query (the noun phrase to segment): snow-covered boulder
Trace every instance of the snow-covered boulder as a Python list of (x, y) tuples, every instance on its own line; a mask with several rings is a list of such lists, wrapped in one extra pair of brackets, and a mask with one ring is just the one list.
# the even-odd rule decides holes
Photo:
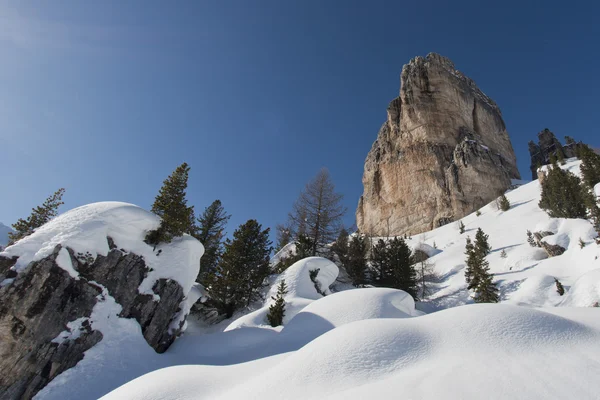
[(136, 320), (147, 343), (158, 352), (164, 352), (184, 327), (186, 314), (189, 310), (188, 298), (198, 299), (198, 291), (191, 292), (194, 280), (198, 273), (203, 247), (198, 241), (188, 236), (176, 238), (170, 243), (153, 248), (142, 241), (148, 231), (157, 228), (160, 222), (156, 216), (134, 205), (116, 202), (104, 202), (83, 206), (65, 213), (51, 221), (0, 254), (0, 274), (4, 275), (0, 290), (0, 373), (1, 379), (0, 398), (30, 398), (56, 376), (75, 365), (84, 358), (84, 353), (103, 340), (104, 336), (116, 330), (120, 319), (131, 318)]
[(600, 304), (600, 268), (589, 271), (578, 278), (568, 291), (564, 299), (560, 305), (570, 307), (591, 307)]
[[(287, 294), (285, 295), (286, 309), (284, 320), (284, 325), (289, 321), (302, 309), (314, 301), (323, 297), (322, 293), (329, 294), (329, 287), (336, 279), (340, 269), (331, 261), (327, 259), (319, 257), (309, 257), (298, 261), (291, 266), (278, 276), (268, 292), (263, 307), (232, 322), (225, 330), (226, 331), (243, 327), (249, 327), (268, 326), (267, 319), (268, 308), (273, 302), (272, 298), (277, 294), (277, 286), (284, 279), (287, 287)], [(315, 283), (311, 279), (311, 271), (319, 270), (315, 278)]]

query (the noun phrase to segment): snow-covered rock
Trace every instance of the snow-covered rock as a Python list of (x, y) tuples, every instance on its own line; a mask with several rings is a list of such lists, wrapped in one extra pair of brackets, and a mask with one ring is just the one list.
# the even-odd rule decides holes
[(568, 291), (560, 305), (567, 307), (598, 307), (600, 304), (600, 268), (588, 272), (577, 279)]
[[(199, 261), (204, 249), (198, 241), (188, 236), (174, 239), (171, 243), (162, 245), (155, 250), (143, 242), (147, 231), (156, 228), (160, 222), (156, 216), (132, 204), (113, 202), (92, 204), (74, 209), (54, 219), (0, 254), (0, 274), (7, 278), (2, 281), (0, 292), (0, 335), (3, 339), (0, 348), (0, 374), (2, 378), (0, 397), (15, 398), (30, 398), (56, 376), (76, 365), (106, 338), (132, 335), (131, 322), (137, 326), (138, 336), (146, 347), (163, 353), (184, 328), (190, 301), (198, 299), (200, 291), (191, 289), (199, 269)], [(121, 320), (126, 320), (127, 330), (120, 329)]]
[[(301, 310), (315, 300), (322, 298), (323, 294), (319, 293), (315, 285), (319, 285), (319, 290), (323, 293), (330, 293), (329, 287), (336, 279), (340, 269), (331, 261), (327, 259), (319, 257), (309, 257), (298, 261), (283, 272), (274, 282), (267, 294), (263, 307), (232, 322), (225, 330), (226, 331), (243, 327), (268, 327), (267, 316), (269, 307), (273, 302), (272, 298), (276, 296), (278, 284), (284, 279), (287, 287), (287, 293), (285, 296), (286, 306), (286, 310), (284, 318), (284, 325), (294, 317)], [(310, 272), (318, 270), (315, 280), (316, 284), (311, 279)]]

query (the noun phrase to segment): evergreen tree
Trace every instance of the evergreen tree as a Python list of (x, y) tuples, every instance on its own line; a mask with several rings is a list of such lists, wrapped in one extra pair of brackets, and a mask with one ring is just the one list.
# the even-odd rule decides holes
[(585, 145), (581, 145), (579, 153), (579, 157), (581, 161), (580, 169), (583, 183), (591, 189), (593, 189), (596, 184), (600, 183), (600, 155), (594, 152), (589, 146)]
[(558, 279), (554, 278), (556, 287), (557, 289), (557, 293), (561, 296), (563, 296), (565, 292), (564, 288), (562, 284)]
[(190, 167), (187, 163), (183, 163), (164, 181), (159, 193), (156, 197), (151, 209), (153, 213), (161, 217), (161, 223), (158, 230), (149, 232), (146, 238), (147, 243), (155, 245), (161, 242), (170, 242), (173, 237), (181, 236), (185, 233), (195, 235), (197, 229), (194, 220), (194, 211), (193, 206), (187, 207), (186, 192)]
[(476, 251), (474, 246), (470, 237), (467, 237), (466, 241), (465, 252), (466, 258), (465, 265), (466, 263), (465, 274), (465, 279), (469, 290), (477, 287), (478, 283), (477, 279), (478, 279), (475, 262), (475, 255), (474, 255)]
[(211, 298), (215, 301), (220, 311), (226, 314), (227, 318), (231, 317), (236, 310), (249, 305), (260, 298), (260, 290), (264, 287), (264, 283), (270, 272), (269, 255), (272, 250), (271, 243), (269, 239), (269, 228), (262, 230), (262, 226), (255, 220), (249, 220), (233, 232), (233, 239), (226, 240), (223, 254), (215, 272), (209, 276), (207, 289)]
[(480, 215), (482, 214), (480, 210), (477, 210), (476, 213), (477, 218), (478, 216), (482, 216)]
[(218, 261), (222, 254), (223, 248), (223, 240), (225, 227), (231, 216), (226, 213), (222, 205), (220, 200), (215, 200), (210, 206), (205, 209), (201, 216), (197, 217), (198, 227), (195, 237), (204, 245), (205, 252), (201, 259), (201, 270), (196, 281), (204, 283), (207, 276), (211, 274), (216, 270)]
[(585, 205), (585, 201), (586, 195), (579, 178), (570, 172), (557, 167), (550, 167), (546, 177), (543, 181), (542, 188), (541, 199), (539, 203), (539, 207), (545, 210), (551, 218), (586, 218), (587, 212)]
[(463, 234), (465, 231), (465, 226), (463, 222), (461, 221), (459, 221), (459, 230), (460, 234)]
[(475, 290), (474, 302), (479, 303), (495, 303), (499, 302), (499, 298), (498, 289), (496, 285), (493, 281), (493, 274), (489, 274), (489, 265), (486, 259), (482, 257), (482, 261), (479, 268), (480, 274), (479, 284)]
[(356, 287), (360, 287), (367, 283), (367, 264), (366, 260), (367, 246), (367, 241), (362, 235), (356, 234), (351, 239), (348, 246), (348, 252), (347, 261), (345, 265), (348, 274), (352, 280), (353, 285)]
[(484, 256), (490, 254), (492, 249), (488, 242), (489, 236), (483, 232), (481, 228), (478, 228), (475, 238), (475, 246), (476, 250), (481, 252)]
[(531, 247), (538, 247), (538, 246), (535, 240), (531, 231), (529, 230), (527, 230), (527, 241)]
[(20, 219), (12, 225), (14, 232), (8, 232), (9, 245), (13, 244), (19, 240), (33, 233), (38, 228), (45, 224), (58, 215), (58, 208), (65, 203), (61, 200), (66, 189), (61, 188), (52, 195), (47, 198), (42, 205), (33, 208), (31, 214), (25, 219)]
[(467, 238), (465, 253), (467, 257), (466, 261), (465, 278), (468, 285), (468, 290), (474, 290), (474, 301), (478, 303), (495, 303), (499, 301), (497, 286), (493, 282), (493, 275), (489, 273), (489, 264), (485, 257), (487, 255), (484, 245), (473, 244), (469, 238)]
[(507, 254), (505, 250), (503, 248), (500, 254), (500, 257), (504, 259), (508, 258), (507, 257)]
[(349, 236), (348, 231), (344, 228), (342, 228), (335, 243), (332, 246), (332, 251), (337, 255), (342, 266), (346, 266), (348, 262), (349, 252)]
[(341, 220), (347, 209), (341, 203), (343, 196), (335, 192), (335, 187), (331, 179), (327, 169), (322, 169), (313, 180), (309, 182), (295, 203), (291, 214), (290, 219), (298, 237), (302, 232), (310, 239), (312, 246), (310, 256), (326, 253), (327, 245), (334, 241), (341, 227)]
[(556, 153), (557, 155), (557, 161), (560, 165), (564, 165), (566, 164), (563, 151), (561, 150), (563, 149), (558, 149)]
[(389, 242), (389, 251), (388, 255), (390, 264), (392, 268), (392, 287), (403, 290), (411, 295), (415, 300), (418, 299), (417, 286), (417, 278), (415, 269), (411, 261), (412, 252), (404, 240), (396, 237)]
[(505, 195), (506, 194), (502, 194), (499, 198), (498, 200), (499, 208), (503, 211), (507, 211), (509, 210), (511, 205), (510, 202)]
[(287, 292), (287, 288), (285, 282), (285, 280), (281, 280), (280, 284), (279, 284), (276, 296), (271, 298), (275, 301), (269, 308), (267, 316), (268, 321), (271, 326), (275, 327), (283, 325), (283, 319), (285, 315), (285, 301), (284, 297)]
[(373, 273), (373, 283), (378, 286), (384, 286), (389, 285), (389, 278), (391, 275), (391, 268), (389, 267), (388, 256), (388, 248), (386, 242), (380, 238), (371, 250), (369, 259)]

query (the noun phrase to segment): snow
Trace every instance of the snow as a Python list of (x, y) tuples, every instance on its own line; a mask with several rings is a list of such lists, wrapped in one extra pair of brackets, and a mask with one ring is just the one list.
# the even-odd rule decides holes
[(88, 253), (94, 258), (99, 254), (105, 256), (109, 251), (107, 237), (111, 237), (118, 248), (144, 257), (146, 264), (151, 270), (140, 286), (140, 292), (151, 294), (155, 282), (160, 279), (173, 279), (183, 287), (184, 294), (189, 292), (199, 271), (199, 262), (204, 250), (201, 244), (195, 239), (187, 235), (174, 239), (171, 243), (159, 245), (155, 250), (143, 242), (147, 232), (157, 228), (160, 223), (159, 217), (135, 205), (119, 202), (100, 202), (79, 207), (64, 213), (38, 229), (31, 235), (19, 241), (0, 254), (9, 257), (15, 256), (19, 257), (14, 269), (18, 272), (22, 271), (30, 262), (39, 260), (51, 254), (56, 246), (60, 244), (64, 248), (60, 251), (58, 265), (74, 277), (78, 276), (72, 265), (64, 247), (69, 247), (77, 253)]
[[(41, 399), (74, 399), (89, 398), (146, 400), (227, 399), (380, 399), (388, 398), (535, 399), (558, 398), (597, 399), (600, 392), (600, 308), (591, 307), (600, 300), (600, 248), (594, 242), (597, 235), (588, 220), (551, 219), (538, 205), (541, 187), (538, 180), (522, 185), (506, 193), (512, 207), (504, 213), (493, 202), (462, 219), (467, 231), (461, 235), (455, 223), (407, 239), (409, 247), (426, 252), (439, 278), (430, 297), (417, 303), (403, 291), (383, 288), (364, 288), (332, 293), (328, 290), (341, 272), (331, 261), (317, 257), (300, 260), (274, 279), (261, 308), (230, 322), (225, 331), (208, 334), (191, 319), (187, 330), (164, 355), (156, 354), (146, 345), (136, 322), (113, 317), (120, 310), (109, 295), (89, 317), (98, 327), (102, 318), (114, 320), (105, 340), (88, 352), (77, 366), (62, 374), (37, 396)], [(487, 258), (500, 292), (501, 304), (473, 304), (464, 279), (464, 252), (467, 235), (473, 238), (478, 227), (488, 234), (493, 251)], [(274, 329), (266, 324), (266, 314), (282, 278), (287, 284), (285, 325)], [(528, 245), (526, 230), (553, 232), (542, 241), (566, 247), (563, 256), (549, 257), (543, 249)], [(205, 292), (195, 285), (182, 305), (183, 310)], [(317, 279), (325, 297), (316, 290), (308, 272), (319, 268)], [(579, 161), (571, 159), (562, 167), (578, 174)], [(556, 291), (555, 277), (563, 284), (566, 293), (561, 297)], [(275, 258), (295, 249), (289, 244)], [(75, 323), (63, 334), (68, 335), (78, 327)]]
[(74, 269), (70, 255), (67, 248), (63, 247), (59, 252), (56, 258), (56, 263), (59, 267), (68, 272), (70, 276), (79, 281), (79, 273)]
[(322, 291), (330, 294), (329, 287), (336, 279), (340, 270), (332, 261), (319, 257), (310, 257), (301, 260), (295, 263), (286, 270), (275, 280), (267, 294), (263, 307), (232, 322), (224, 331), (246, 327), (269, 327), (267, 320), (268, 309), (277, 293), (277, 287), (281, 280), (285, 280), (287, 288), (287, 293), (284, 297), (286, 301), (286, 310), (284, 318), (284, 325), (294, 317), (299, 312), (313, 301), (322, 298), (322, 294), (318, 293), (315, 287), (315, 283), (310, 279), (310, 271), (319, 269), (316, 279)]
[(294, 352), (235, 365), (215, 366), (179, 366), (159, 370), (130, 382), (105, 396), (103, 400), (126, 399), (136, 400), (237, 399), (361, 399), (396, 398), (401, 393), (401, 398), (521, 399), (544, 398), (595, 398), (600, 390), (600, 382), (597, 378), (600, 364), (600, 322), (594, 309), (560, 309), (534, 309), (505, 305), (468, 305), (416, 318), (391, 318), (360, 320), (330, 330)]
[(590, 307), (600, 303), (600, 268), (588, 272), (577, 279), (571, 287), (560, 305), (568, 307)]

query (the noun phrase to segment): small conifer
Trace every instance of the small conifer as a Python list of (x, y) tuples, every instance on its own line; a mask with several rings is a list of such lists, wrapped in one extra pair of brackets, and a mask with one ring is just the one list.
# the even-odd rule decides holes
[(475, 244), (476, 250), (480, 251), (484, 256), (490, 254), (492, 249), (488, 242), (489, 236), (490, 235), (485, 234), (481, 228), (478, 228), (475, 238)]
[(582, 250), (584, 248), (586, 244), (585, 243), (582, 239), (583, 238), (579, 238), (579, 245)]
[(527, 230), (527, 241), (531, 247), (538, 247), (538, 246), (535, 240), (531, 231), (529, 230)]
[(285, 315), (285, 301), (284, 297), (287, 293), (287, 288), (285, 282), (285, 280), (281, 280), (280, 284), (279, 284), (276, 296), (271, 298), (275, 301), (269, 308), (268, 312), (267, 317), (269, 324), (273, 327), (279, 326), (283, 324), (283, 319)]
[(508, 199), (505, 195), (506, 194), (502, 194), (499, 198), (498, 205), (499, 203), (499, 208), (503, 211), (507, 211), (509, 210), (511, 205), (509, 200)]
[(19, 240), (33, 233), (38, 228), (45, 224), (58, 215), (58, 208), (65, 203), (61, 200), (66, 189), (61, 188), (52, 195), (47, 198), (42, 205), (33, 208), (31, 214), (25, 219), (19, 219), (15, 224), (11, 224), (15, 232), (8, 232), (9, 244), (10, 246)]
[(477, 218), (478, 216), (482, 216), (480, 215), (482, 214), (480, 210), (477, 210), (476, 213)]
[(504, 259), (508, 258), (507, 257), (507, 254), (505, 250), (503, 248), (500, 254), (500, 257)]
[(565, 292), (564, 288), (562, 284), (558, 279), (554, 278), (556, 287), (557, 289), (557, 293), (561, 296), (563, 296)]
[(463, 222), (461, 221), (459, 221), (459, 230), (460, 234), (463, 234), (465, 231), (465, 226)]
[(164, 181), (159, 193), (156, 197), (151, 210), (155, 214), (161, 218), (161, 224), (157, 231), (149, 232), (146, 238), (147, 243), (155, 245), (161, 242), (170, 242), (173, 237), (181, 236), (185, 233), (195, 235), (197, 229), (194, 220), (194, 211), (193, 206), (189, 207), (187, 205), (186, 192), (190, 167), (187, 163), (183, 163)]

